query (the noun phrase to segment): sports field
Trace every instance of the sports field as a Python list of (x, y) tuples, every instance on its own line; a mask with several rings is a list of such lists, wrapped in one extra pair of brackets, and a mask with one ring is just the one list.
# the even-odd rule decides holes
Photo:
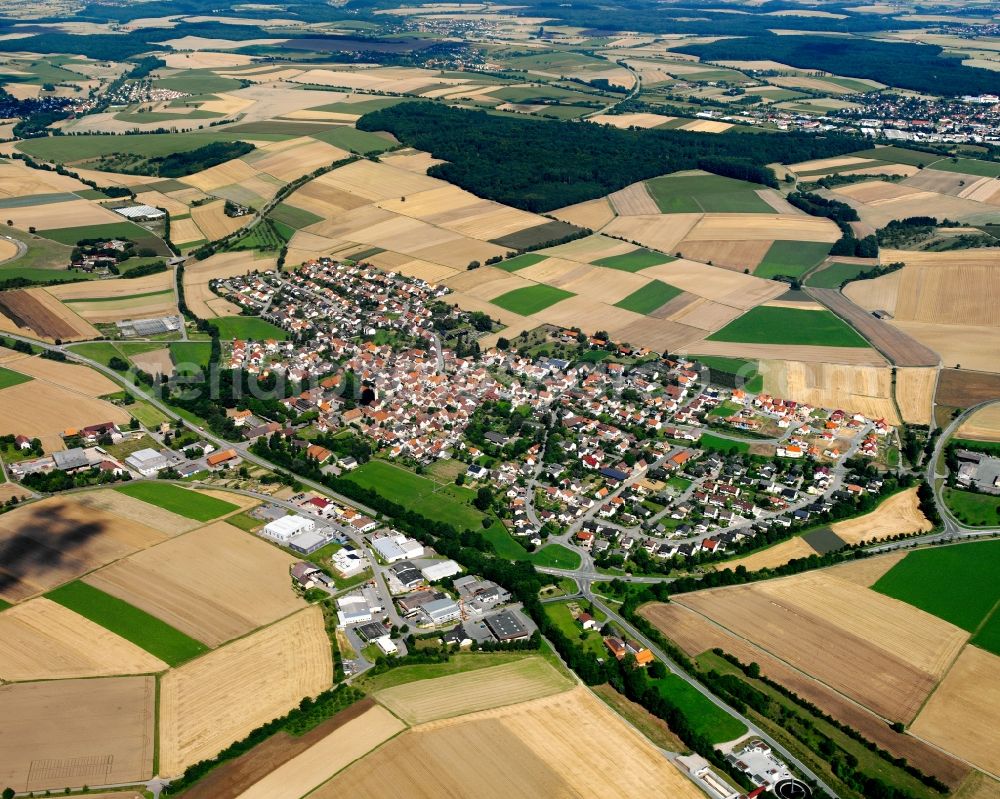
[(683, 293), (680, 289), (658, 280), (653, 280), (615, 304), (617, 307), (643, 314), (649, 314), (661, 307), (669, 301)]
[(257, 341), (269, 339), (285, 340), (288, 334), (282, 329), (260, 318), (243, 316), (234, 316), (230, 317), (220, 317), (211, 321), (219, 330), (220, 336), (223, 340), (241, 339), (246, 340), (251, 339)]
[(645, 248), (641, 248), (632, 252), (600, 259), (593, 261), (594, 265), (630, 272), (637, 272), (652, 266), (664, 264), (675, 260), (675, 258)]
[(753, 183), (705, 173), (688, 174), (655, 178), (645, 182), (650, 194), (662, 213), (694, 213), (698, 212), (721, 213), (774, 213), (774, 209), (755, 192), (765, 187)]
[(868, 344), (860, 335), (829, 311), (801, 310), (792, 308), (758, 306), (710, 336), (708, 340), (765, 344), (777, 344), (867, 348)]
[(873, 585), (874, 590), (908, 603), (974, 633), (993, 611), (1000, 597), (1000, 582), (996, 579), (1000, 569), (1000, 541), (991, 540), (930, 548), (911, 552)]
[(492, 303), (506, 310), (525, 316), (535, 314), (556, 303), (574, 296), (572, 293), (552, 286), (539, 284), (513, 290), (491, 300)]
[(764, 278), (771, 278), (777, 275), (784, 275), (797, 278), (823, 261), (829, 252), (830, 245), (823, 242), (809, 242), (780, 240), (773, 243), (760, 263), (753, 271), (756, 276)]
[(172, 666), (208, 651), (207, 647), (153, 616), (113, 596), (80, 581), (75, 581), (50, 592), (46, 597), (132, 642)]
[(115, 488), (119, 492), (186, 517), (200, 521), (208, 521), (239, 509), (237, 506), (210, 496), (167, 483), (149, 482), (134, 482)]

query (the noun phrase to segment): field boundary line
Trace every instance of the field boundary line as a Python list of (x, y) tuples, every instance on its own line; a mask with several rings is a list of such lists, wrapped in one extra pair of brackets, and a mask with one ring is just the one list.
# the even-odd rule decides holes
[(397, 716), (385, 706), (379, 703), (375, 700), (377, 706), (388, 712), (404, 724), (404, 728), (400, 730), (368, 751), (353, 760), (329, 776), (301, 797), (301, 799), (306, 799), (335, 778), (337, 776), (357, 763), (373, 754), (400, 736), (412, 731), (416, 729)]

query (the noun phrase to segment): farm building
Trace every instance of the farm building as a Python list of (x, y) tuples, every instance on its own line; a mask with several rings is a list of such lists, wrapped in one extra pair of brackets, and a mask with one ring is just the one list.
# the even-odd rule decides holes
[(421, 569), (421, 573), (427, 582), (436, 582), (460, 573), (462, 569), (453, 559), (435, 563)]
[(206, 463), (210, 468), (214, 468), (238, 459), (238, 455), (234, 449), (228, 449), (210, 454), (206, 459)]
[(161, 470), (167, 467), (168, 463), (167, 458), (162, 454), (150, 448), (145, 448), (135, 452), (126, 459), (126, 465), (143, 476), (149, 477), (153, 476)]
[(315, 531), (315, 521), (301, 516), (289, 515), (266, 524), (262, 531), (264, 535), (278, 542), (286, 542), (299, 534)]

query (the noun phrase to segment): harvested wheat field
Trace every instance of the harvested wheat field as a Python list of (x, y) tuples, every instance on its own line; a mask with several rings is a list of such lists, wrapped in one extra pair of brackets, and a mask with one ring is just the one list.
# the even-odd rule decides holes
[(916, 487), (892, 495), (881, 503), (875, 511), (859, 517), (837, 522), (832, 525), (833, 532), (847, 544), (856, 544), (862, 542), (873, 542), (900, 533), (905, 534), (930, 531), (933, 526), (920, 510)]
[(192, 218), (185, 218), (171, 222), (171, 238), (174, 243), (178, 245), (184, 245), (205, 239), (205, 236)]
[(300, 799), (332, 776), (406, 728), (402, 722), (382, 707), (376, 705), (367, 709), (364, 713), (338, 728), (308, 749), (282, 765), (248, 789), (239, 794), (238, 799)]
[(659, 208), (647, 189), (645, 182), (639, 182), (608, 195), (608, 199), (617, 214), (623, 216), (654, 215), (660, 213)]
[(0, 484), (0, 502), (7, 503), (11, 498), (16, 498), (22, 500), (28, 497), (32, 496), (32, 492), (24, 488), (17, 484), (8, 482)]
[(137, 368), (155, 376), (163, 375), (172, 376), (174, 372), (174, 364), (168, 347), (148, 352), (130, 355), (130, 359)]
[(34, 227), (41, 231), (75, 227), (119, 223), (122, 217), (89, 200), (73, 199), (65, 202), (47, 203), (4, 209), (4, 217), (12, 221), (14, 226), (24, 231)]
[(869, 588), (897, 563), (905, 557), (907, 553), (901, 549), (887, 553), (855, 560), (833, 566), (824, 573), (834, 578)]
[(968, 633), (912, 607), (863, 588), (816, 573), (809, 573), (747, 586), (697, 592), (676, 597), (675, 601), (700, 613), (721, 626), (884, 717), (909, 722), (967, 639)]
[(248, 220), (244, 217), (229, 217), (224, 212), (224, 201), (220, 200), (195, 207), (191, 210), (192, 218), (208, 241), (214, 241), (222, 238), (242, 227)]
[(71, 497), (54, 497), (13, 510), (0, 517), (0, 598), (16, 602), (47, 590), (136, 551), (163, 541), (166, 535), (142, 523), (83, 505), (75, 495)]
[(167, 315), (175, 315), (179, 314), (173, 290), (167, 290), (158, 294), (145, 297), (127, 298), (94, 302), (70, 302), (66, 304), (83, 319), (94, 324), (109, 323), (125, 320), (159, 317)]
[[(968, 766), (908, 735), (900, 735), (892, 731), (884, 721), (827, 686), (742, 639), (736, 637), (712, 621), (672, 601), (667, 604), (653, 603), (644, 606), (639, 612), (692, 657), (717, 647), (737, 657), (744, 663), (757, 662), (765, 675), (788, 688), (899, 757), (904, 757), (926, 773), (934, 775), (950, 786), (956, 787), (969, 772)], [(834, 574), (833, 569), (823, 573)]]
[(283, 147), (277, 152), (271, 152), (267, 149), (262, 150), (263, 157), (253, 159), (247, 158), (256, 170), (266, 173), (284, 182), (290, 182), (319, 168), (326, 167), (349, 156), (347, 151), (314, 139), (305, 138), (296, 140), (295, 146), (283, 142)]
[(51, 340), (76, 341), (100, 337), (100, 333), (93, 327), (57, 300), (43, 289), (35, 289), (8, 291), (0, 293), (0, 329), (24, 335), (24, 329), (29, 329), (40, 338)]
[(985, 372), (1000, 372), (1000, 328), (993, 326), (978, 326), (955, 324), (939, 324), (919, 322), (893, 321), (892, 325), (939, 354), (942, 361), (942, 366)]
[(682, 241), (675, 246), (684, 258), (742, 272), (747, 267), (752, 271), (761, 262), (773, 243), (770, 239), (745, 241)]
[(49, 286), (43, 289), (60, 301), (70, 301), (84, 299), (112, 299), (167, 290), (173, 286), (173, 274), (170, 270), (134, 279), (124, 279), (89, 281), (59, 284)]
[(721, 304), (745, 310), (779, 296), (787, 289), (786, 284), (739, 273), (724, 269), (682, 259), (673, 262), (644, 269), (642, 273), (644, 277), (662, 280), (678, 288)]
[(86, 366), (37, 357), (23, 356), (17, 360), (7, 364), (7, 367), (41, 381), (90, 397), (104, 396), (119, 391), (120, 386), (99, 372)]
[(185, 299), (193, 313), (200, 318), (214, 318), (216, 314), (208, 307), (207, 302), (217, 298), (208, 285), (211, 280), (228, 278), (256, 271), (263, 272), (275, 270), (276, 258), (272, 256), (257, 257), (251, 252), (216, 253), (203, 261), (185, 264), (184, 276)]
[(734, 560), (728, 560), (718, 564), (717, 569), (735, 569), (741, 565), (751, 572), (767, 568), (771, 568), (785, 564), (792, 560), (817, 555), (817, 551), (800, 536), (796, 536), (776, 545)]
[(135, 676), (84, 680), (49, 681), (0, 686), (0, 718), (4, 718), (4, 731), (0, 738), (0, 783), (21, 792), (51, 790), (61, 792), (63, 788), (140, 782), (151, 778), (154, 747), (155, 678)]
[[(160, 682), (160, 772), (175, 777), (191, 764), (211, 757), (261, 724), (286, 713), (306, 696), (313, 696), (331, 687), (333, 673), (329, 639), (325, 632), (322, 609), (310, 607), (292, 616), (167, 673)], [(254, 701), (233, 701), (240, 696), (252, 696)]]
[(73, 192), (83, 190), (87, 187), (74, 178), (31, 168), (19, 161), (4, 159), (0, 167), (0, 197), (21, 197), (40, 194), (53, 194), (63, 192)]
[[(236, 183), (242, 183), (257, 177), (258, 171), (239, 157), (187, 176), (183, 178), (183, 183), (207, 193), (211, 193), (218, 188)], [(194, 207), (192, 213), (198, 210)]]
[(680, 130), (705, 133), (721, 133), (733, 127), (732, 123), (723, 122), (715, 120), (700, 119), (692, 121), (680, 126)]
[(896, 199), (919, 193), (920, 189), (910, 186), (878, 180), (864, 182), (839, 186), (833, 190), (834, 193), (863, 203), (870, 203), (890, 199)]
[(897, 320), (944, 324), (1000, 327), (1000, 249), (979, 249), (939, 253), (931, 253), (888, 250), (881, 254), (884, 262), (904, 261), (906, 265), (903, 269), (893, 316)]
[(128, 641), (66, 608), (43, 597), (10, 608), (0, 616), (0, 680), (7, 682), (109, 676), (158, 672), (167, 669), (167, 664)]
[(1000, 772), (1000, 751), (996, 744), (996, 733), (1000, 726), (1000, 657), (971, 646), (967, 646), (911, 727), (913, 733), (993, 774)]
[(554, 696), (448, 721), (430, 723), (410, 730), (347, 769), (311, 795), (312, 799), (336, 799), (348, 795), (369, 796), (405, 795), (410, 799), (432, 799), (443, 796), (477, 799), (506, 799), (513, 796), (589, 797), (615, 799), (624, 795), (670, 796), (674, 799), (701, 799), (705, 795), (689, 781), (660, 752), (588, 690), (580, 687)]
[(840, 231), (833, 222), (824, 218), (801, 215), (718, 213), (705, 214), (686, 236), (688, 241), (698, 241), (783, 240), (832, 243), (840, 237)]
[(894, 314), (902, 278), (902, 270), (898, 270), (874, 279), (853, 281), (843, 288), (843, 294), (854, 303), (868, 311), (884, 310)]
[(141, 523), (162, 533), (169, 538), (202, 525), (202, 523), (179, 515), (167, 510), (134, 498), (113, 489), (99, 489), (73, 494), (73, 500), (81, 506), (105, 513), (111, 514), (124, 520)]
[(527, 657), (510, 663), (448, 676), (412, 682), (378, 691), (375, 696), (378, 701), (409, 724), (417, 724), (466, 714), (535, 699), (570, 688), (573, 683), (540, 657)]
[(929, 424), (932, 416), (934, 399), (938, 376), (936, 368), (897, 368), (895, 391), (896, 401), (905, 422), (913, 424)]
[(603, 197), (565, 207), (551, 212), (552, 217), (580, 227), (596, 231), (608, 224), (614, 218), (615, 213), (607, 199)]
[(86, 582), (157, 617), (194, 638), (213, 647), (295, 612), (305, 605), (293, 590), (288, 571), (294, 559), (262, 541), (220, 521), (181, 536), (113, 564), (86, 577)]
[(773, 395), (792, 399), (819, 407), (840, 408), (861, 413), (870, 418), (883, 418), (896, 425), (900, 422), (892, 398), (892, 369), (886, 366), (870, 366), (784, 360), (763, 360), (758, 368), (764, 379), (764, 390)]
[(432, 166), (445, 163), (442, 159), (436, 159), (428, 153), (411, 149), (394, 151), (380, 157), (381, 163), (413, 172), (417, 174), (426, 175), (427, 170)]
[(701, 219), (703, 215), (699, 213), (671, 214), (658, 214), (624, 217), (617, 217), (609, 222), (603, 230), (607, 234), (638, 242), (644, 246), (674, 255), (678, 243), (683, 240)]
[(11, 434), (20, 434), (41, 439), (46, 452), (65, 449), (61, 433), (70, 428), (78, 429), (88, 425), (109, 421), (121, 424), (129, 422), (131, 417), (125, 410), (106, 401), (89, 397), (44, 381), (36, 380), (6, 388), (0, 391), (0, 435)]
[(982, 441), (995, 442), (1000, 441), (1000, 401), (976, 412), (962, 423), (956, 433), (956, 437)]
[(645, 129), (653, 128), (671, 121), (676, 118), (659, 114), (638, 112), (636, 113), (610, 114), (601, 114), (589, 117), (588, 121), (596, 123), (609, 125), (616, 128), (623, 129), (634, 127)]

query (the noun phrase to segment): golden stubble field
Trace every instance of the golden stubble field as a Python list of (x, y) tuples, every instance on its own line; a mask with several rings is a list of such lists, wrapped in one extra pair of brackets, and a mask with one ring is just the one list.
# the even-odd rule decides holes
[(66, 787), (139, 782), (151, 778), (154, 749), (155, 678), (148, 676), (24, 683), (0, 686), (0, 716), (4, 721), (4, 730), (0, 738), (0, 784), (22, 791), (61, 790)]
[(354, 764), (310, 795), (315, 799), (336, 799), (343, 796), (405, 796), (409, 799), (430, 799), (443, 796), (506, 799), (515, 796), (580, 796), (614, 799), (624, 796), (669, 796), (676, 799), (700, 799), (704, 795), (649, 742), (585, 688), (579, 687), (548, 697), (452, 719), (424, 724), (404, 733)]
[(963, 423), (956, 432), (957, 437), (992, 442), (1000, 441), (1000, 401), (975, 412)]
[(119, 561), (85, 577), (86, 582), (151, 614), (193, 637), (213, 647), (291, 614), (306, 605), (294, 592), (288, 575), (290, 566), (295, 560), (278, 549), (220, 520)]
[(905, 534), (930, 531), (933, 526), (920, 510), (917, 495), (917, 487), (898, 492), (885, 500), (873, 511), (863, 516), (837, 522), (831, 526), (834, 533), (848, 544), (876, 541), (899, 533)]
[(1000, 657), (968, 645), (963, 651), (946, 677), (917, 717), (911, 728), (914, 733), (994, 774), (1000, 772), (1000, 749), (996, 744), (996, 734), (1000, 726)]
[(0, 597), (13, 603), (48, 590), (141, 549), (164, 541), (169, 536), (138, 521), (85, 505), (75, 495), (45, 499), (16, 509), (0, 516)]
[(530, 700), (568, 689), (572, 684), (568, 678), (558, 672), (542, 658), (529, 657), (506, 664), (433, 679), (413, 682), (377, 691), (376, 699), (396, 715), (411, 724), (418, 724)]
[(160, 681), (160, 772), (175, 777), (191, 764), (211, 757), (261, 724), (286, 713), (306, 696), (314, 696), (331, 686), (333, 674), (331, 653), (321, 608), (311, 607), (167, 673)]
[(40, 597), (9, 609), (0, 616), (0, 680), (12, 682), (29, 680), (95, 677), (159, 672), (167, 668), (165, 663), (126, 640), (55, 602)]
[(860, 365), (784, 360), (761, 360), (760, 371), (764, 378), (764, 390), (776, 396), (788, 397), (820, 407), (842, 408), (861, 413), (870, 418), (883, 418), (895, 425), (900, 422), (892, 397), (893, 389), (891, 368)]
[[(673, 601), (667, 604), (651, 603), (641, 608), (639, 612), (692, 657), (717, 647), (738, 658), (744, 663), (757, 662), (763, 674), (780, 683), (897, 756), (905, 758), (926, 773), (934, 775), (953, 788), (958, 786), (969, 772), (968, 766), (934, 747), (909, 735), (900, 735), (893, 732), (882, 718), (870, 712), (853, 700), (770, 652), (769, 642), (752, 643), (698, 612)], [(898, 558), (881, 556), (835, 567), (823, 573), (862, 588), (875, 581), (896, 562)], [(830, 641), (830, 647), (842, 642)]]
[(676, 597), (674, 601), (697, 612), (726, 629), (884, 717), (909, 723), (969, 637), (965, 631), (901, 602), (821, 573), (809, 573), (745, 586), (695, 592)]

